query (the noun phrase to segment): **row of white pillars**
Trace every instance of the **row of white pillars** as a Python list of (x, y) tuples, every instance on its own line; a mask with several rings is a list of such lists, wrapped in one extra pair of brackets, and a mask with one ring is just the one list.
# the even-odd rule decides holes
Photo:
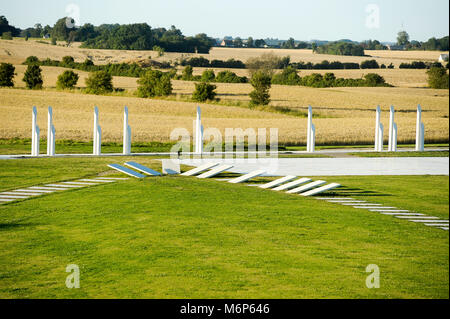
[(198, 105), (197, 110), (197, 116), (195, 121), (194, 122), (195, 129), (194, 144), (195, 150), (194, 148), (195, 153), (200, 154), (204, 153), (203, 152), (203, 140), (204, 128), (201, 122), (201, 109)]
[(101, 128), (99, 124), (99, 113), (98, 108), (96, 105), (94, 108), (94, 119), (93, 138), (93, 155), (100, 155), (101, 153), (101, 142), (102, 132)]
[(31, 155), (34, 156), (39, 156), (40, 150), (39, 151), (40, 141), (40, 129), (38, 125), (37, 124), (37, 110), (35, 106), (33, 106), (32, 113), (32, 138)]
[[(32, 137), (31, 156), (39, 156), (40, 152), (40, 129), (37, 123), (37, 108), (33, 105), (32, 114)], [(47, 147), (47, 156), (55, 156), (55, 128), (53, 124), (53, 115), (52, 108), (50, 105), (48, 108), (48, 124)]]
[(312, 111), (312, 107), (310, 106), (308, 106), (308, 114), (307, 133), (307, 152), (311, 152), (311, 153), (315, 151), (315, 142), (316, 130), (315, 126), (312, 122), (312, 118), (313, 116)]
[[(389, 131), (388, 150), (390, 152), (397, 152), (398, 128), (395, 122), (395, 110), (393, 106), (391, 106), (390, 109)], [(383, 134), (384, 128), (382, 123), (381, 125), (381, 110), (380, 106), (377, 106), (376, 113), (375, 138), (375, 151), (379, 152), (383, 151)], [(416, 151), (424, 151), (424, 140), (425, 128), (423, 123), (421, 119), (421, 114), (422, 110), (420, 105), (418, 105), (417, 110), (416, 137)]]

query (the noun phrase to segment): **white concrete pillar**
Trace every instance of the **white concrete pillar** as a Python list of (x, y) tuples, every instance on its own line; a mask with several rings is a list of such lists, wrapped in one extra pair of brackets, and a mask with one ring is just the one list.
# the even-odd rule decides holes
[(316, 132), (316, 128), (314, 124), (312, 124), (311, 127), (311, 141), (310, 146), (311, 144), (310, 151), (311, 152), (315, 152), (315, 144)]
[(35, 138), (34, 152), (34, 156), (39, 156), (40, 152), (40, 130), (39, 126), (36, 125), (35, 130)]
[(95, 155), (101, 155), (101, 147), (102, 131), (100, 125), (97, 126), (96, 143), (96, 150)]
[(391, 106), (390, 109), (390, 113), (389, 130), (389, 134), (388, 147), (388, 151), (391, 152), (393, 151), (393, 145), (394, 143), (393, 134), (395, 119), (395, 113), (394, 106)]
[(376, 111), (376, 117), (375, 134), (375, 143), (374, 149), (375, 151), (379, 151), (378, 147), (379, 143), (379, 129), (381, 117), (381, 110), (380, 106), (377, 106)]
[(94, 119), (93, 138), (93, 154), (96, 155), (98, 147), (97, 146), (98, 136), (97, 138), (98, 128), (99, 114), (97, 105), (94, 108)]
[(312, 152), (311, 144), (312, 128), (312, 107), (310, 106), (308, 106), (308, 114), (307, 131), (307, 152)]
[(392, 150), (390, 151), (394, 152), (397, 152), (397, 144), (398, 132), (398, 128), (396, 123), (394, 123), (393, 128), (393, 135), (392, 146)]
[(420, 146), (418, 151), (424, 152), (422, 151), (426, 150), (424, 149), (424, 145), (425, 127), (423, 121), (420, 125)]
[(383, 124), (380, 123), (379, 127), (378, 140), (378, 152), (382, 152), (383, 150), (383, 142), (384, 144), (383, 138), (384, 128)]
[(128, 107), (125, 106), (124, 111), (124, 118), (123, 137), (123, 154), (128, 155), (131, 153), (131, 128), (128, 124)]
[(55, 151), (55, 128), (53, 124), (52, 123), (51, 130), (51, 141), (50, 145), (51, 145), (50, 149), (50, 153), (49, 156), (55, 156), (56, 152)]
[(37, 116), (37, 110), (35, 106), (33, 106), (32, 111), (32, 129), (31, 148), (31, 154), (32, 156), (36, 156), (35, 149), (36, 139), (35, 141), (36, 134)]
[(194, 142), (195, 140), (194, 151), (195, 153), (202, 154), (203, 150), (203, 127), (201, 123), (201, 109), (198, 105), (197, 110), (197, 115), (195, 125), (195, 133)]
[(417, 111), (416, 130), (416, 142), (415, 149), (416, 151), (420, 151), (422, 149), (421, 142), (422, 141), (421, 134), (422, 116), (422, 112), (421, 105), (418, 105), (417, 107)]
[(52, 147), (53, 143), (52, 138), (53, 132), (52, 134), (53, 128), (53, 122), (52, 124), (53, 116), (52, 108), (50, 105), (48, 108), (48, 117), (47, 136), (47, 154), (48, 156), (52, 156), (53, 150), (52, 152)]

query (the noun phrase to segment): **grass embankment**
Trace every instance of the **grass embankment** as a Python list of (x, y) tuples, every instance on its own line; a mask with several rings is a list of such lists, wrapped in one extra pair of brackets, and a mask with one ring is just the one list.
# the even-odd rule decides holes
[[(449, 298), (449, 251), (448, 232), (370, 212), (293, 195), (215, 181), (176, 176), (126, 181), (89, 188), (69, 191), (0, 206), (0, 297), (5, 298), (277, 298)], [(336, 194), (361, 198), (448, 218), (448, 177), (441, 176), (359, 177), (332, 177), (347, 187)], [(117, 158), (96, 158), (92, 159), (36, 159), (0, 161), (0, 190), (44, 183), (97, 175), (108, 171), (105, 163), (116, 162)], [(381, 289), (366, 289), (367, 264), (376, 264), (380, 267)], [(81, 289), (66, 289), (67, 264), (77, 264), (80, 268)], [(141, 157), (138, 161), (159, 170), (160, 162)]]

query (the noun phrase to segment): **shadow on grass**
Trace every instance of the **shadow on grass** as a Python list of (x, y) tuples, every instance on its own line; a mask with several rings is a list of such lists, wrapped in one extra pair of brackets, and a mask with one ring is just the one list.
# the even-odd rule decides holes
[(31, 223), (0, 223), (0, 231), (5, 231), (16, 228), (22, 228), (26, 227), (35, 226), (35, 224)]

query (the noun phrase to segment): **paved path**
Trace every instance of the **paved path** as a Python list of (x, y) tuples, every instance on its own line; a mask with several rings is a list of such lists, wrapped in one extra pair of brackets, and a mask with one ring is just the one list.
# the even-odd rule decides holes
[(267, 171), (267, 175), (278, 176), (292, 175), (301, 176), (335, 176), (358, 175), (449, 175), (449, 157), (405, 157), (389, 158), (385, 158), (290, 158), (268, 159), (208, 159), (182, 160), (181, 163), (186, 165), (197, 166), (210, 162), (216, 162), (233, 165), (231, 172), (244, 174), (252, 171), (262, 169)]

